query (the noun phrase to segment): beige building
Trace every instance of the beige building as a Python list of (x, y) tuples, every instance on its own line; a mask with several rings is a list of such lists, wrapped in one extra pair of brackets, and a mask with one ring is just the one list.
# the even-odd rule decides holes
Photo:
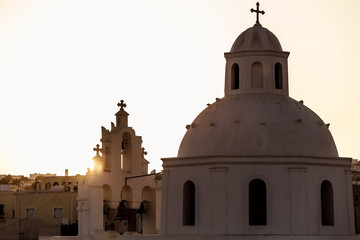
[(77, 193), (66, 191), (26, 191), (21, 192), (5, 191), (0, 191), (0, 239), (19, 239), (19, 237), (24, 237), (24, 239), (37, 239), (38, 235), (60, 235), (60, 230), (61, 224), (75, 223), (77, 220), (77, 213), (76, 209), (77, 203)]
[(51, 190), (59, 190), (63, 189), (67, 191), (76, 192), (77, 192), (78, 186), (80, 184), (84, 183), (84, 179), (85, 177), (79, 174), (78, 174), (74, 176), (69, 176), (68, 173), (68, 169), (65, 169), (65, 175), (63, 176), (37, 176), (35, 179), (35, 189), (38, 190), (44, 190), (42, 191)]

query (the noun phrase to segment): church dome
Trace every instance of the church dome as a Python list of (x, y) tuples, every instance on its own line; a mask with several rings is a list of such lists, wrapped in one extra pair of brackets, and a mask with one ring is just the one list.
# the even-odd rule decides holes
[(312, 111), (301, 103), (287, 96), (272, 94), (241, 94), (227, 96), (210, 105), (201, 113), (198, 116), (188, 128), (179, 148), (178, 157), (217, 156), (221, 155), (228, 156), (303, 156), (326, 157), (338, 157), (337, 149), (331, 134), (326, 124)]
[(274, 51), (281, 52), (282, 50), (281, 44), (277, 38), (272, 32), (265, 28), (264, 29), (260, 23), (256, 23), (253, 27), (249, 28), (239, 35), (235, 41), (230, 51), (230, 52), (253, 51)]

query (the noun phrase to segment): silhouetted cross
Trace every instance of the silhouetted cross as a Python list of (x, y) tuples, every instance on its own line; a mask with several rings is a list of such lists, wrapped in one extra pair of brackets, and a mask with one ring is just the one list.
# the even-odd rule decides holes
[(144, 147), (141, 148), (142, 155), (144, 158), (144, 155), (147, 155), (147, 152), (146, 152)]
[(257, 18), (256, 23), (259, 23), (259, 13), (264, 14), (265, 14), (265, 11), (260, 11), (259, 9), (259, 5), (260, 5), (258, 1), (256, 4), (257, 5), (257, 9), (255, 11), (253, 8), (249, 11), (254, 12), (256, 12), (256, 20)]
[(99, 148), (99, 144), (97, 144), (95, 149), (94, 147), (93, 150), (97, 152), (97, 155), (99, 155), (99, 152), (103, 151), (101, 150), (103, 149)]
[(118, 108), (119, 106), (121, 111), (122, 110), (126, 107), (126, 105), (122, 99), (120, 102), (120, 103), (117, 104)]

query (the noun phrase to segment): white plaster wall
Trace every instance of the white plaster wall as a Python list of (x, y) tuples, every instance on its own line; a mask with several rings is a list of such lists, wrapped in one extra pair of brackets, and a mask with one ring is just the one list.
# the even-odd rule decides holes
[[(237, 164), (234, 160), (231, 165), (224, 163), (230, 159), (218, 157), (215, 162), (222, 162), (222, 165), (216, 165), (203, 159), (185, 159), (179, 160), (173, 159), (172, 163), (165, 162), (165, 170), (168, 171), (167, 188), (163, 201), (166, 201), (163, 207), (164, 215), (166, 222), (162, 233), (167, 235), (178, 234), (305, 234), (313, 235), (324, 234), (340, 234), (347, 235), (354, 234), (352, 210), (348, 185), (350, 182), (346, 173), (347, 168), (344, 160), (328, 159), (310, 159), (305, 163), (296, 165), (283, 162), (272, 164), (274, 157), (262, 158), (263, 164), (260, 163), (260, 159), (251, 158), (252, 164)], [(266, 183), (267, 191), (267, 226), (248, 226), (248, 186), (250, 181), (255, 178), (261, 179)], [(183, 184), (188, 180), (194, 181), (196, 188), (196, 207), (195, 226), (182, 226), (182, 198)], [(334, 202), (335, 226), (322, 226), (321, 219), (320, 187), (323, 180), (329, 180), (333, 186)], [(301, 158), (297, 158), (295, 162), (301, 163)], [(184, 164), (177, 165), (180, 161)]]

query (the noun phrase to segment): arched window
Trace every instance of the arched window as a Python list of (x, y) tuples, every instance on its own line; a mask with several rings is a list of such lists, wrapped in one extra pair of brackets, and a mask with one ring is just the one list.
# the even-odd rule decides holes
[(333, 189), (331, 184), (328, 180), (324, 180), (321, 185), (321, 211), (322, 221), (322, 225), (327, 226), (333, 226), (334, 224), (334, 212), (333, 193)]
[(195, 225), (195, 186), (193, 182), (189, 180), (184, 183), (183, 190), (183, 225), (186, 226), (191, 226)]
[(239, 65), (235, 63), (235, 64), (232, 65), (231, 72), (231, 88), (232, 90), (237, 89), (239, 89), (240, 81), (240, 74)]
[(107, 184), (105, 184), (102, 186), (103, 192), (103, 199), (106, 201), (111, 201), (112, 199), (112, 191), (111, 187)]
[(143, 201), (150, 202), (152, 202), (152, 196), (153, 198), (152, 190), (149, 186), (145, 186), (142, 191), (142, 197)]
[(48, 181), (45, 185), (45, 190), (50, 190), (51, 186), (51, 183), (49, 182)]
[(133, 196), (131, 187), (127, 185), (123, 186), (123, 187), (121, 191), (121, 200), (124, 200), (130, 202), (132, 201)]
[(53, 185), (54, 186), (59, 186), (59, 183), (58, 182), (54, 182)]
[(266, 186), (265, 182), (259, 179), (253, 179), (249, 184), (249, 225), (266, 225), (267, 223), (267, 209), (266, 190)]
[(275, 66), (275, 88), (278, 89), (283, 89), (283, 76), (282, 65), (280, 63), (276, 63)]
[(122, 143), (121, 165), (121, 167), (125, 172), (130, 173), (132, 168), (132, 145), (131, 136), (129, 133), (125, 132), (122, 137), (123, 138)]
[(256, 62), (252, 64), (251, 73), (251, 88), (263, 88), (263, 67), (261, 63), (260, 62)]

